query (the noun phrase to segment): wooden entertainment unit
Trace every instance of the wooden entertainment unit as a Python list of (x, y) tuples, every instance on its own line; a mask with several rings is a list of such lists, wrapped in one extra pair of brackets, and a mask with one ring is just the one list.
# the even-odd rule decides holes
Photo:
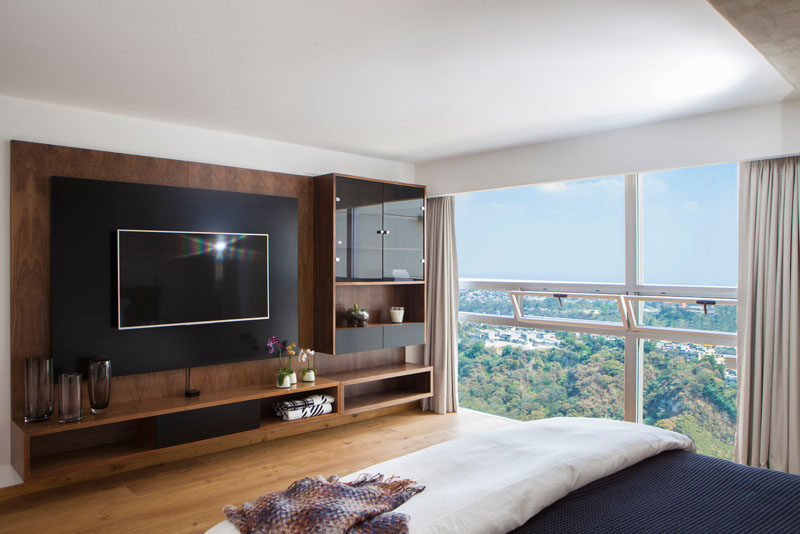
[[(112, 403), (104, 414), (96, 415), (87, 412), (81, 421), (61, 425), (54, 419), (45, 422), (16, 425), (23, 438), (26, 469), (24, 479), (29, 481), (65, 475), (104, 466), (123, 466), (132, 462), (141, 465), (163, 461), (174, 451), (213, 444), (219, 449), (225, 448), (224, 441), (236, 438), (248, 438), (253, 442), (302, 431), (301, 426), (420, 400), (430, 396), (432, 367), (407, 363), (352, 371), (345, 371), (319, 378), (313, 383), (299, 382), (287, 390), (271, 386), (254, 386), (201, 395), (191, 398), (176, 395), (137, 402)], [(260, 401), (260, 423), (258, 428), (159, 448), (156, 443), (155, 428), (157, 418), (170, 414), (176, 414), (241, 403), (248, 401)], [(328, 394), (334, 396), (333, 413), (294, 421), (283, 421), (274, 414), (271, 405), (274, 401), (301, 398), (310, 394)], [(362, 393), (357, 390), (357, 386), (380, 386), (375, 392)]]
[[(3, 495), (43, 488), (328, 427), (410, 406), (432, 395), (432, 367), (406, 362), (406, 339), (416, 344), (424, 342), (424, 280), (335, 281), (333, 257), (316, 252), (334, 246), (332, 238), (322, 244), (320, 230), (332, 229), (331, 212), (315, 210), (317, 178), (24, 142), (11, 141), (11, 348), (12, 464), (27, 484)], [(24, 390), (23, 363), (26, 358), (50, 356), (50, 176), (60, 176), (284, 196), (298, 198), (298, 345), (316, 348), (317, 382), (298, 384), (287, 390), (274, 387), (278, 364), (274, 358), (192, 368), (192, 386), (203, 390), (199, 398), (184, 398), (185, 370), (165, 371), (112, 377), (111, 402), (104, 415), (92, 415), (84, 386), (83, 420), (60, 425), (55, 418), (43, 423), (23, 423)], [(209, 413), (224, 417), (224, 407), (246, 402), (259, 419), (247, 430), (207, 437), (157, 448), (158, 418)], [(380, 320), (361, 331), (381, 332), (381, 343), (368, 346), (356, 339), (347, 351), (333, 349), (336, 333), (348, 331), (342, 322), (342, 307), (357, 298)], [(313, 392), (334, 395), (333, 413), (288, 423), (275, 417), (270, 407), (275, 400), (300, 398)], [(393, 324), (380, 314), (395, 304), (406, 308), (406, 324)], [(320, 268), (329, 259), (329, 271)]]

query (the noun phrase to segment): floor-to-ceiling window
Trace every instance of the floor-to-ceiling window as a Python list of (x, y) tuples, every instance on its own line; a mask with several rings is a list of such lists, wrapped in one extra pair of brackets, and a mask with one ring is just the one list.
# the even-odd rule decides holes
[(460, 277), (459, 396), (461, 406), (522, 420), (559, 416), (605, 417), (641, 421), (691, 435), (701, 453), (731, 458), (736, 417), (736, 388), (737, 164), (724, 164), (652, 173), (570, 181), (457, 195), (456, 218)]

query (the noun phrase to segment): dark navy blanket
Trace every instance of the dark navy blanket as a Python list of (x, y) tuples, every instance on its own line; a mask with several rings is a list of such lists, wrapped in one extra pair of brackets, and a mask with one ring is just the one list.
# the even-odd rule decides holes
[(548, 507), (515, 530), (512, 534), (557, 533), (800, 533), (800, 476), (740, 465), (732, 462), (683, 451), (668, 451), (578, 489)]

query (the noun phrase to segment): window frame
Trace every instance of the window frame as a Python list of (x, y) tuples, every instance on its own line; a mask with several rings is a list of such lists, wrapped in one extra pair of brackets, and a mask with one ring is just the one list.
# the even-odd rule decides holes
[[(642, 233), (642, 174), (625, 174), (625, 283), (560, 282), (556, 281), (514, 280), (459, 278), (459, 289), (507, 291), (512, 302), (513, 316), (465, 312), (458, 312), (459, 322), (470, 322), (527, 328), (537, 328), (623, 337), (625, 341), (625, 363), (624, 389), (625, 421), (642, 422), (644, 341), (652, 340), (732, 346), (737, 347), (737, 333), (645, 326), (638, 324), (643, 302), (649, 300), (672, 300), (694, 302), (700, 299), (712, 299), (723, 305), (735, 305), (738, 294), (737, 288), (728, 286), (656, 285), (643, 283)], [(521, 303), (516, 300), (520, 295), (528, 294), (552, 297), (554, 293), (565, 294), (572, 297), (617, 299), (624, 326), (576, 319), (526, 317), (522, 315)]]

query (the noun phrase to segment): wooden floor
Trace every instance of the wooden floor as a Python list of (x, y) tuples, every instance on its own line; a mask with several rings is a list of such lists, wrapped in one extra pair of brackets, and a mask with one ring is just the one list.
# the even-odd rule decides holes
[(226, 504), (238, 505), (265, 492), (284, 489), (295, 480), (310, 475), (344, 475), (383, 461), (476, 431), (503, 426), (513, 421), (471, 411), (462, 411), (457, 414), (439, 415), (413, 409), (381, 417), (135, 471), (24, 496), (0, 501), (0, 532), (72, 533), (95, 532), (111, 533), (202, 532), (224, 519), (221, 509)]

